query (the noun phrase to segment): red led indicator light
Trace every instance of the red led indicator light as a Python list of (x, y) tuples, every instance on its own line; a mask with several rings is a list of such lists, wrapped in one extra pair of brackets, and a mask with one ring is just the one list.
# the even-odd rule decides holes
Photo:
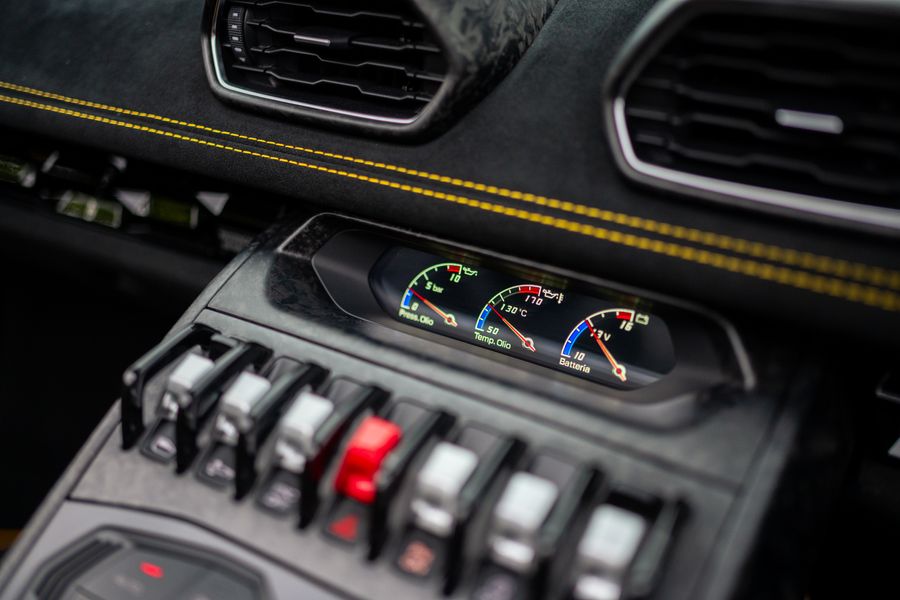
[(164, 576), (164, 571), (162, 567), (158, 565), (148, 562), (141, 562), (139, 566), (141, 572), (148, 577), (155, 579), (162, 579)]
[(460, 273), (461, 269), (461, 265), (448, 265), (447, 270), (448, 272), (453, 273)]

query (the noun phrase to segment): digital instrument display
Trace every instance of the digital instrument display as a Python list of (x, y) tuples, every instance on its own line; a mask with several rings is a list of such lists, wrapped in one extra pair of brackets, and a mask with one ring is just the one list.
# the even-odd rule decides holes
[(592, 381), (623, 389), (641, 388), (658, 380), (674, 369), (676, 359), (669, 328), (661, 318), (637, 307), (634, 298), (629, 302), (594, 297), (558, 287), (540, 277), (531, 280), (403, 247), (393, 247), (384, 254), (371, 272), (370, 284), (381, 307), (395, 320)]

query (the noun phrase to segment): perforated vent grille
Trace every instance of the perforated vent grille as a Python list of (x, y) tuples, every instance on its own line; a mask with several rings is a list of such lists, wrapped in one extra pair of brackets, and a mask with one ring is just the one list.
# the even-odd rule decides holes
[(624, 115), (635, 156), (645, 163), (726, 181), (864, 204), (900, 208), (900, 40), (896, 22), (847, 18), (817, 22), (806, 18), (755, 14), (707, 14), (690, 20), (648, 62), (625, 92)]
[(442, 51), (429, 29), (410, 3), (402, 0), (259, 0), (255, 2), (231, 2), (220, 8), (218, 26), (225, 78), (231, 86), (302, 105), (327, 109), (385, 121), (410, 122), (434, 99), (446, 75), (447, 65)]

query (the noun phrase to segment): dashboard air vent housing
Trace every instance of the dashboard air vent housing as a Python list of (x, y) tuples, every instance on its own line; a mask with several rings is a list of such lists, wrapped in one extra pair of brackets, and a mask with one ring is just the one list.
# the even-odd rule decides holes
[[(371, 130), (417, 133), (450, 114), (451, 107), (484, 90), (486, 80), (503, 74), (524, 50), (521, 40), (529, 43), (557, 0), (524, 0), (510, 11), (491, 11), (486, 3), (473, 3), (475, 15), (444, 0), (208, 0), (205, 52), (212, 88), (224, 99), (282, 114), (341, 124), (351, 124)], [(522, 19), (526, 26), (516, 29), (520, 36), (495, 36), (515, 19)]]
[(892, 3), (774, 2), (754, 0), (679, 0), (665, 4), (652, 14), (620, 58), (608, 81), (607, 119), (617, 157), (625, 172), (638, 181), (705, 198), (885, 232), (900, 231), (900, 26), (900, 14)]

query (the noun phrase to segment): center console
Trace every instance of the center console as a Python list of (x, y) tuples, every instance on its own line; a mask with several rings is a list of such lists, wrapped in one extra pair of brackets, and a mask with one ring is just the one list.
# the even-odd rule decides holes
[(759, 332), (747, 332), (705, 308), (605, 281), (336, 215), (321, 215), (268, 230), (214, 280), (162, 342), (124, 372), (122, 394), (45, 503), (0, 571), (0, 597), (27, 600), (189, 599), (193, 600), (469, 598), (480, 600), (559, 598), (582, 600), (729, 598), (746, 585), (762, 561), (780, 560), (760, 549), (759, 532), (772, 530), (786, 511), (796, 515), (798, 499), (784, 493), (785, 485), (811, 487), (795, 529), (774, 532), (785, 551), (803, 542), (801, 521), (816, 519), (816, 491), (837, 484), (816, 468), (840, 454), (839, 444), (821, 445), (818, 439), (838, 439), (827, 407), (836, 390), (820, 390), (816, 364)]

